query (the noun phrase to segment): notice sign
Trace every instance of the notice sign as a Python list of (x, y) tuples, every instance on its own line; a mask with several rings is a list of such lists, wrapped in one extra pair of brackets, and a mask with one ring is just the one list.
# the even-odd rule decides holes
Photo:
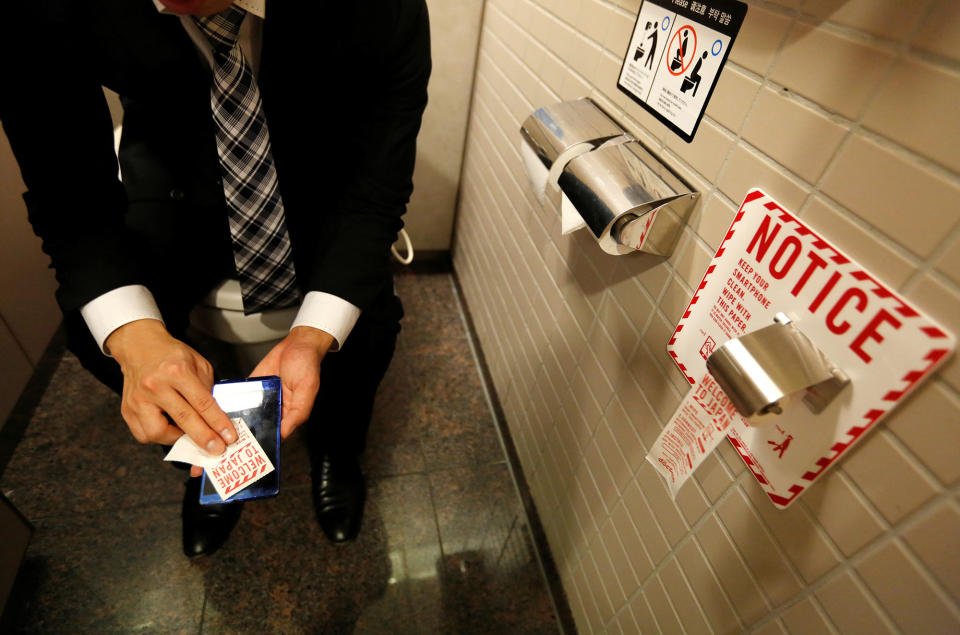
[[(761, 191), (749, 192), (666, 348), (693, 388), (665, 429), (672, 436), (663, 443), (658, 440), (648, 458), (675, 490), (696, 466), (716, 432), (724, 432), (773, 503), (780, 508), (790, 504), (939, 366), (955, 348), (953, 336), (885, 285), (821, 235)], [(754, 417), (747, 421), (730, 408), (724, 395), (719, 395), (705, 364), (714, 349), (732, 339), (770, 325), (778, 312), (783, 312), (816, 347), (851, 380), (820, 414), (813, 414), (797, 393), (780, 402), (782, 413)]]
[(747, 5), (736, 0), (642, 0), (631, 40), (625, 56), (617, 87), (650, 112), (687, 142), (692, 140), (730, 49), (746, 15)]

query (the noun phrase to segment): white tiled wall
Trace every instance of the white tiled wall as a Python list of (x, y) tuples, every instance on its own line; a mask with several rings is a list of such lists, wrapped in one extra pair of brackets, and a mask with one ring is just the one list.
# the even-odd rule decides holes
[[(640, 0), (488, 0), (485, 9), (454, 248), (456, 267), (579, 628), (583, 632), (849, 632), (960, 632), (960, 361), (953, 360), (786, 512), (774, 510), (727, 442), (702, 466), (674, 502), (643, 456), (682, 396), (686, 384), (664, 352), (670, 333), (748, 188), (761, 186), (960, 336), (960, 3), (955, 0), (751, 0), (747, 17), (694, 142), (686, 145), (616, 89), (616, 78)], [(610, 258), (582, 232), (563, 238), (556, 208), (540, 205), (527, 187), (518, 152), (520, 123), (539, 105), (591, 95), (705, 194), (675, 254), (666, 261), (643, 255)]]

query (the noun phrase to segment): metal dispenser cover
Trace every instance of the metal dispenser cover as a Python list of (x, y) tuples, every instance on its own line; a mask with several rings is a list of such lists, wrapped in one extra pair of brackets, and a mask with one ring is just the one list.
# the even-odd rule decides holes
[(832, 362), (782, 313), (777, 313), (772, 324), (728, 341), (716, 349), (707, 359), (707, 368), (741, 415), (748, 417), (770, 413), (781, 414), (781, 400), (792, 393), (805, 390), (803, 401), (814, 414), (821, 413), (849, 382), (847, 375)]
[(581, 150), (586, 151), (612, 138), (624, 135), (625, 131), (587, 97), (575, 100), (562, 102), (539, 108), (525, 120), (521, 128), (521, 135), (547, 169), (551, 169), (560, 157), (580, 144), (586, 143), (591, 144)]
[(699, 195), (679, 176), (662, 163), (639, 142), (632, 140), (618, 145), (608, 144), (576, 157), (568, 162), (559, 178), (560, 188), (576, 208), (604, 251), (614, 255), (628, 254), (638, 250), (668, 257), (675, 247)]

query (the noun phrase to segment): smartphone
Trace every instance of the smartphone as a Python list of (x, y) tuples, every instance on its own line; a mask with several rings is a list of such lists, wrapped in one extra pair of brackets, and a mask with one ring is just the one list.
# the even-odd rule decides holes
[(230, 419), (242, 418), (264, 451), (271, 459), (275, 469), (254, 483), (223, 501), (204, 471), (199, 502), (204, 505), (240, 502), (247, 500), (276, 496), (279, 492), (280, 484), (280, 425), (282, 409), (282, 389), (280, 377), (268, 376), (236, 380), (224, 380), (213, 385), (213, 396)]

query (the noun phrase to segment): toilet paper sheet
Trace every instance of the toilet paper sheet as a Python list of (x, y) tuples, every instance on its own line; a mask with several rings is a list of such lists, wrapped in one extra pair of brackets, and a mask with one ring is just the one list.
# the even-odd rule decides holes
[(680, 487), (688, 480), (695, 470), (725, 437), (734, 417), (740, 417), (732, 403), (714, 379), (708, 372), (690, 389), (651, 448), (646, 458), (667, 483), (671, 494), (674, 498)]
[(226, 500), (264, 477), (275, 469), (269, 457), (241, 417), (232, 418), (239, 439), (227, 447), (222, 455), (210, 455), (185, 434), (179, 438), (164, 458), (165, 461), (175, 461), (202, 466), (221, 499)]

